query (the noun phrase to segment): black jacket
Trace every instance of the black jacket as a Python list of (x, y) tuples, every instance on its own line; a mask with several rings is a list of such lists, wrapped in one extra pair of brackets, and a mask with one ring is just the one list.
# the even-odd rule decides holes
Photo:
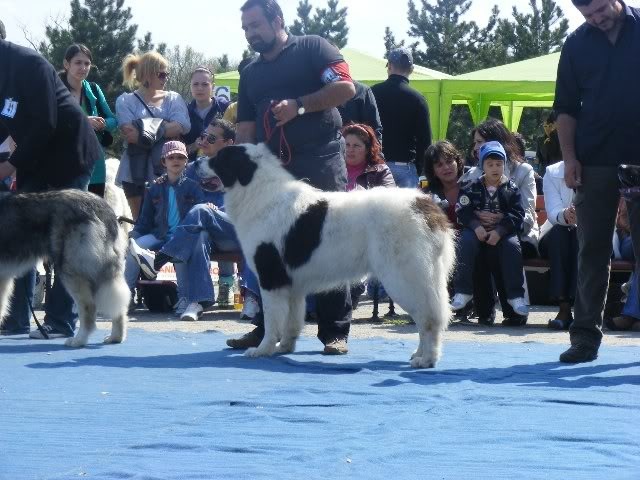
[(353, 81), (356, 91), (355, 96), (342, 105), (337, 107), (342, 119), (343, 127), (350, 123), (360, 123), (370, 126), (374, 131), (379, 142), (382, 143), (383, 130), (375, 98), (369, 86), (359, 82)]
[(409, 81), (406, 77), (399, 75), (390, 75), (388, 80), (370, 87), (375, 97), (383, 129), (383, 153), (387, 162), (414, 162), (419, 176), (423, 171), (424, 155), (427, 148), (431, 143), (431, 131), (428, 106), (423, 96), (418, 92), (409, 86)]
[(83, 174), (90, 175), (95, 162), (102, 154), (97, 138), (85, 114), (60, 79), (53, 66), (35, 51), (4, 41), (0, 39), (0, 123), (17, 144), (17, 148), (9, 161), (17, 168), (18, 186), (22, 180), (37, 178), (54, 187), (66, 185), (71, 180)]
[[(519, 190), (514, 183), (503, 176), (503, 180), (497, 191), (498, 208), (494, 213), (502, 212), (504, 216), (495, 229), (502, 237), (512, 234), (518, 234), (522, 232), (525, 213), (521, 203)], [(459, 224), (473, 230), (481, 224), (474, 212), (482, 210), (488, 197), (488, 193), (482, 178), (468, 184), (461, 189), (456, 206), (456, 212)]]

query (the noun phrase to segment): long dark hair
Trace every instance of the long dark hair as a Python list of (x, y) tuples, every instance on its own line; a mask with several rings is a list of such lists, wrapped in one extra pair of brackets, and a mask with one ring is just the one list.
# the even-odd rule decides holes
[[(69, 62), (79, 53), (86, 55), (93, 64), (93, 58), (92, 54), (90, 50), (86, 45), (79, 43), (74, 43), (69, 46), (66, 50), (64, 56), (64, 60)], [(62, 81), (68, 89), (71, 89), (67, 81), (67, 72), (64, 68), (58, 72), (60, 77)]]
[(464, 162), (462, 154), (459, 151), (450, 141), (443, 140), (429, 146), (425, 153), (424, 171), (431, 187), (442, 188), (442, 184), (439, 178), (435, 175), (434, 164), (443, 158), (451, 158), (455, 161), (457, 169), (457, 178), (460, 178), (464, 169)]
[(486, 141), (497, 141), (502, 144), (507, 154), (508, 160), (512, 163), (522, 163), (524, 159), (520, 152), (520, 148), (514, 136), (501, 121), (493, 118), (489, 118), (481, 123), (472, 130), (471, 137), (473, 139), (476, 132)]

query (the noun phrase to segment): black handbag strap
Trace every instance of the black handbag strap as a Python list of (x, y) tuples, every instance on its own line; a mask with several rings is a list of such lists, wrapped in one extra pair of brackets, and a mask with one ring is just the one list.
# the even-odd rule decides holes
[(151, 117), (156, 118), (157, 118), (146, 103), (137, 93), (138, 92), (133, 92), (133, 93), (144, 106), (149, 113), (150, 113)]

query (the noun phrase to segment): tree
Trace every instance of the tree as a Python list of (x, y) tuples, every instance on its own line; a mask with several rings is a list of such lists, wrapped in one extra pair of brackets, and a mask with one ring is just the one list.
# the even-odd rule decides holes
[(384, 41), (385, 51), (384, 58), (388, 58), (388, 53), (393, 49), (401, 47), (405, 45), (405, 41), (404, 40), (397, 42), (394, 35), (388, 25), (385, 29)]
[(91, 49), (95, 66), (92, 70), (90, 79), (99, 83), (112, 105), (116, 96), (121, 90), (121, 76), (120, 69), (123, 58), (134, 50), (134, 42), (136, 37), (137, 25), (131, 23), (132, 16), (130, 8), (124, 8), (124, 0), (83, 0), (83, 5), (77, 0), (71, 0), (71, 14), (66, 25), (61, 19), (46, 27), (46, 41), (41, 42), (39, 50), (52, 64), (61, 67), (65, 51), (70, 44), (76, 42), (85, 44)]
[(344, 48), (347, 43), (349, 29), (346, 22), (347, 12), (347, 7), (338, 8), (339, 0), (328, 0), (327, 4), (327, 8), (317, 8), (312, 19), (310, 15), (312, 9), (309, 0), (300, 0), (297, 9), (298, 18), (289, 29), (291, 34), (298, 35), (318, 35), (326, 39), (340, 49)]
[(166, 57), (167, 47), (166, 43), (161, 43), (156, 47), (152, 40), (152, 36), (151, 32), (147, 32), (143, 38), (137, 40), (137, 49), (136, 49), (138, 53), (144, 53), (150, 51), (155, 50), (162, 55)]
[(462, 21), (461, 19), (468, 11), (471, 6), (472, 0), (436, 0), (433, 4), (425, 0), (421, 0), (421, 8), (419, 12), (413, 0), (408, 1), (408, 18), (410, 25), (408, 35), (419, 40), (411, 45), (416, 63), (453, 75), (467, 72), (476, 69), (483, 63), (490, 59), (499, 64), (502, 58), (506, 58), (506, 48), (495, 42), (499, 11), (497, 7), (493, 8), (491, 17), (486, 27), (480, 28), (475, 21)]
[(558, 6), (554, 0), (541, 0), (541, 4), (536, 0), (529, 0), (530, 13), (522, 13), (514, 6), (512, 11), (513, 21), (506, 19), (500, 20), (498, 29), (503, 41), (509, 49), (512, 61), (519, 61), (559, 51), (563, 44), (569, 28), (568, 21), (564, 16), (562, 9)]

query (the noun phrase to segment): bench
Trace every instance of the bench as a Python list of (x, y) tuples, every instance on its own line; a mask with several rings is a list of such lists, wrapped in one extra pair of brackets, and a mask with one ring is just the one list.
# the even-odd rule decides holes
[[(139, 279), (136, 285), (141, 291), (145, 306), (152, 312), (166, 312), (170, 311), (177, 300), (177, 285), (174, 279), (159, 279), (153, 280)], [(238, 271), (242, 270), (243, 257), (241, 252), (217, 252), (210, 255), (210, 262), (229, 262), (238, 264)]]
[[(550, 264), (548, 260), (540, 258), (535, 258), (533, 259), (526, 259), (523, 264), (525, 271), (532, 271), (540, 273), (543, 273), (549, 270)], [(635, 263), (624, 260), (615, 259), (611, 261), (611, 273), (629, 273), (633, 271)], [(540, 227), (544, 224), (547, 219), (547, 214), (545, 208), (544, 195), (537, 195), (536, 200), (536, 206), (537, 222)]]

